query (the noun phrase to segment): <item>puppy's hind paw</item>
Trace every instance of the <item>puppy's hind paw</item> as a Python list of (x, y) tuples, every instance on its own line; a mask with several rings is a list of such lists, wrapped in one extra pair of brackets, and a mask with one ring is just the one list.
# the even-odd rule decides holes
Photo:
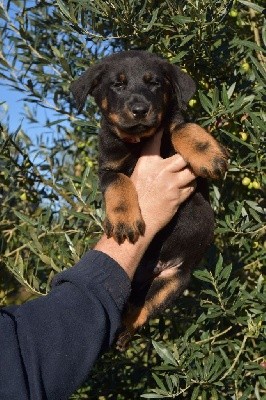
[(125, 328), (119, 335), (116, 344), (116, 349), (122, 352), (126, 350), (132, 338), (132, 333), (131, 335), (130, 331)]

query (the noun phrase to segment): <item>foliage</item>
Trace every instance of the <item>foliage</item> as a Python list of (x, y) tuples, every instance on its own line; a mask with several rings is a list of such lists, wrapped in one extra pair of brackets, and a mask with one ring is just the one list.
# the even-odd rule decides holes
[[(183, 393), (190, 399), (198, 399), (200, 394), (202, 399), (250, 398), (251, 393), (259, 398), (260, 389), (265, 390), (266, 383), (260, 355), (265, 353), (265, 347), (263, 321), (265, 321), (265, 286), (262, 285), (263, 277), (259, 277), (256, 287), (251, 291), (246, 291), (246, 284), (240, 285), (238, 278), (230, 279), (231, 266), (223, 267), (223, 261), (221, 257), (218, 262), (214, 273), (206, 270), (196, 272), (195, 276), (205, 284), (201, 293), (201, 303), (198, 309), (199, 316), (177, 340), (166, 347), (163, 343), (153, 342), (153, 346), (161, 358), (163, 363), (160, 367), (156, 367), (154, 377), (158, 387), (152, 391), (157, 395), (148, 394), (141, 397), (150, 398), (171, 398)], [(255, 384), (255, 394), (253, 390), (252, 384)]]
[[(231, 166), (223, 182), (211, 183), (211, 197), (217, 223), (215, 243), (204, 261), (202, 270), (197, 271), (189, 289), (174, 307), (145, 327), (129, 349), (122, 355), (113, 350), (100, 359), (87, 383), (73, 398), (118, 399), (161, 398), (262, 400), (266, 398), (265, 356), (265, 258), (265, 136), (265, 50), (266, 36), (263, 24), (263, 1), (229, 1), (119, 0), (65, 1), (11, 1), (0, 4), (0, 74), (3, 84), (19, 92), (24, 103), (24, 119), (14, 132), (10, 131), (8, 105), (4, 100), (0, 102), (2, 122), (0, 129), (0, 227), (0, 297), (2, 304), (18, 303), (33, 295), (45, 294), (55, 273), (74, 264), (97, 239), (102, 229), (101, 195), (98, 191), (97, 170), (97, 132), (100, 119), (94, 103), (90, 101), (82, 115), (78, 117), (68, 90), (71, 80), (89, 65), (107, 54), (124, 49), (139, 48), (155, 52), (186, 69), (198, 83), (197, 95), (189, 103), (188, 119), (195, 119), (230, 150)], [(36, 137), (29, 132), (31, 127), (40, 132)], [(46, 112), (44, 122), (40, 116), (40, 108)]]

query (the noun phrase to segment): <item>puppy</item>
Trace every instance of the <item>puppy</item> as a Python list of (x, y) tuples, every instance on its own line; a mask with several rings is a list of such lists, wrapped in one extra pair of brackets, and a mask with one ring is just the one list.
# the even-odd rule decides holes
[(143, 143), (157, 131), (163, 129), (161, 152), (162, 157), (168, 157), (179, 152), (197, 176), (197, 188), (190, 198), (180, 207), (177, 213), (168, 225), (156, 235), (144, 256), (136, 272), (132, 285), (132, 292), (123, 319), (123, 329), (118, 340), (119, 349), (123, 349), (136, 330), (142, 326), (150, 316), (169, 305), (173, 299), (179, 296), (187, 286), (193, 269), (200, 261), (213, 238), (214, 224), (214, 216), (208, 198), (208, 188), (206, 178), (216, 179), (222, 177), (227, 168), (227, 151), (206, 131), (194, 123), (185, 123), (183, 115), (189, 100), (195, 92), (195, 84), (191, 77), (176, 66), (153, 54), (143, 51), (127, 51), (112, 55), (92, 66), (70, 86), (79, 111), (83, 108), (88, 95), (93, 96), (102, 113), (102, 125), (99, 135), (99, 169), (101, 189), (103, 193), (106, 207), (105, 231), (108, 237), (112, 236), (120, 244), (127, 240), (134, 244), (145, 231), (145, 227), (134, 186), (129, 178), (141, 153)]

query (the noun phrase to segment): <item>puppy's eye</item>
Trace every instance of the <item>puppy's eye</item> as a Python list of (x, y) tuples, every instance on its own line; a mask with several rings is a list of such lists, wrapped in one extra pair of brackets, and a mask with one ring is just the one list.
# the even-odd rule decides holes
[(115, 81), (117, 82), (113, 82), (111, 86), (114, 90), (119, 91), (121, 91), (125, 89), (126, 88), (126, 84), (128, 84), (124, 81)]
[(160, 87), (161, 87), (161, 83), (160, 81), (156, 79), (157, 80), (152, 80), (148, 82), (148, 86), (149, 86), (151, 90), (155, 90)]

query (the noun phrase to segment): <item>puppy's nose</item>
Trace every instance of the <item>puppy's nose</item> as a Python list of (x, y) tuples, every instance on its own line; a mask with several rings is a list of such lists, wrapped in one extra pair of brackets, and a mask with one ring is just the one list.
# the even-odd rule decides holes
[(135, 103), (131, 108), (132, 114), (133, 112), (134, 117), (140, 118), (141, 117), (145, 117), (147, 114), (149, 110), (149, 105), (142, 103)]

